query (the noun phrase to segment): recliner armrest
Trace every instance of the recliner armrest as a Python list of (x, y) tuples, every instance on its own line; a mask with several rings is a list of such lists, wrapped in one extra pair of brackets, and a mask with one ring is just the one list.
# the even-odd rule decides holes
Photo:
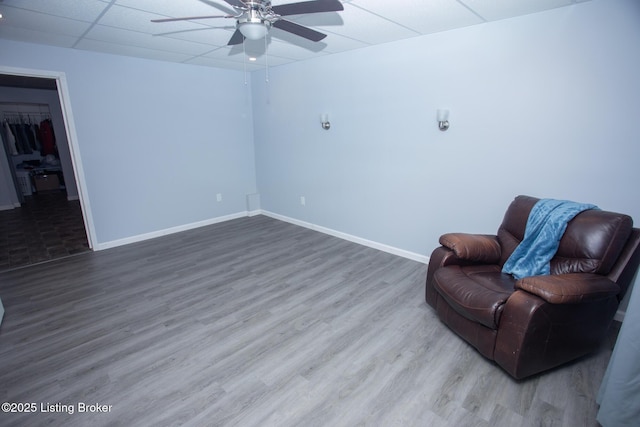
[(620, 287), (614, 282), (602, 275), (587, 273), (571, 273), (567, 274), (534, 276), (526, 277), (518, 280), (515, 285), (515, 289), (520, 289), (538, 296), (548, 302), (554, 304), (574, 304), (602, 299), (617, 295), (620, 291)]
[(501, 255), (501, 248), (496, 236), (492, 235), (471, 234), (463, 233), (448, 233), (441, 236), (439, 240), (440, 244), (452, 250), (458, 258), (465, 260), (477, 262), (483, 262), (488, 264), (499, 263)]

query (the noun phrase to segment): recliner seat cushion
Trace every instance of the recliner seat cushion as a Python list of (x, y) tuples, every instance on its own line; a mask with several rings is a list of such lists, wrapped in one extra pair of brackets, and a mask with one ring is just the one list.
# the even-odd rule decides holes
[(468, 319), (482, 324), (487, 327), (495, 330), (498, 326), (503, 306), (506, 301), (514, 291), (515, 279), (511, 276), (501, 272), (501, 267), (497, 265), (463, 266), (456, 265), (440, 268), (435, 272), (433, 281), (435, 289), (450, 306), (461, 315)]

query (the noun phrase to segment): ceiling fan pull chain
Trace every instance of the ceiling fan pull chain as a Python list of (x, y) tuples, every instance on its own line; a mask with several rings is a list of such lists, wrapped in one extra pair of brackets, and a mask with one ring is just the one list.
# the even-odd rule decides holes
[(245, 42), (244, 38), (242, 43), (243, 47), (243, 58), (244, 76), (244, 81), (245, 87), (247, 84), (247, 77), (246, 58), (246, 53)]

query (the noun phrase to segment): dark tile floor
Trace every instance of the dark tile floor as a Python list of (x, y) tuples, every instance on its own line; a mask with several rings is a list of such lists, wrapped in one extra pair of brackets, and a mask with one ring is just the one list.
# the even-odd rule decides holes
[(79, 201), (67, 201), (65, 192), (60, 191), (25, 196), (25, 201), (20, 208), (0, 212), (0, 271), (2, 271), (88, 251), (90, 250), (87, 239)]

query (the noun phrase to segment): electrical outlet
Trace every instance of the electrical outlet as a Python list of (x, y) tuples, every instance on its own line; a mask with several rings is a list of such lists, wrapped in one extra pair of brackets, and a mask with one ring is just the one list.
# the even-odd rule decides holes
[(306, 204), (306, 200), (305, 196), (301, 196), (300, 199), (300, 204), (303, 206), (307, 205)]
[(222, 200), (222, 195), (221, 193), (217, 193), (216, 198), (217, 202), (221, 202)]

